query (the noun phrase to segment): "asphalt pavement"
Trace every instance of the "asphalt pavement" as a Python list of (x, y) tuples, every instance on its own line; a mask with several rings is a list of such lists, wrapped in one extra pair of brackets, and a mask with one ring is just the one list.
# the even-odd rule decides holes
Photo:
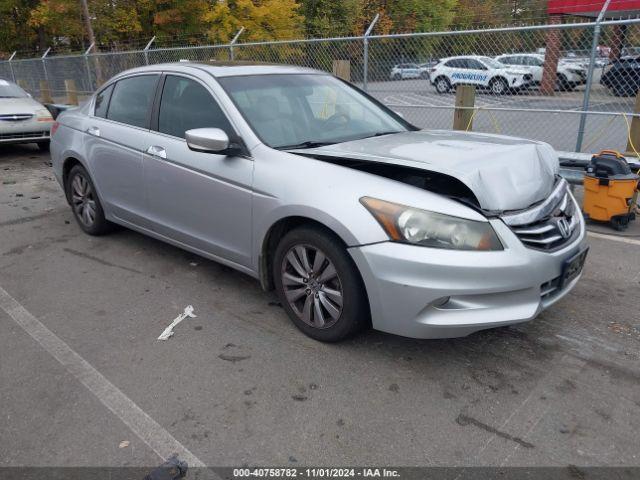
[[(254, 465), (557, 466), (638, 466), (640, 418), (640, 228), (637, 224), (622, 237), (603, 226), (591, 226), (601, 234), (589, 237), (591, 249), (582, 280), (571, 294), (530, 323), (486, 331), (455, 340), (413, 340), (371, 331), (339, 345), (322, 344), (305, 337), (292, 325), (272, 294), (263, 292), (255, 280), (218, 264), (125, 229), (103, 237), (88, 237), (78, 228), (51, 171), (48, 156), (29, 146), (0, 147), (0, 466), (150, 466), (160, 464), (163, 453), (173, 449), (207, 465), (228, 466)], [(190, 304), (198, 317), (182, 321), (169, 341), (157, 341), (158, 334)]]

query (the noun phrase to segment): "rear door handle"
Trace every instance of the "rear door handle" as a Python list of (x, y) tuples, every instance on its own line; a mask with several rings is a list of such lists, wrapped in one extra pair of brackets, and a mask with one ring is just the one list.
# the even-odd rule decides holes
[(146, 151), (146, 153), (152, 156), (162, 159), (166, 159), (167, 157), (166, 151), (163, 147), (159, 146), (150, 146)]
[(100, 134), (100, 129), (97, 127), (94, 126), (90, 127), (85, 131), (89, 134), (93, 136), (100, 137), (101, 133)]

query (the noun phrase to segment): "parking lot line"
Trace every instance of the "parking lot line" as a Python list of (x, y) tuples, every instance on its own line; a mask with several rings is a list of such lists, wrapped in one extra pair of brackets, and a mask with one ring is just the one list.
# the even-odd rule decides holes
[(627, 237), (612, 235), (599, 233), (588, 231), (587, 234), (590, 237), (603, 239), (615, 241), (640, 246), (640, 239), (636, 239)]
[(0, 286), (0, 308), (19, 326), (35, 340), (51, 355), (73, 376), (89, 390), (98, 400), (124, 423), (147, 445), (164, 460), (175, 454), (182, 460), (186, 461), (190, 467), (205, 467), (205, 464), (177, 440), (166, 430), (61, 339), (52, 332), (7, 292)]

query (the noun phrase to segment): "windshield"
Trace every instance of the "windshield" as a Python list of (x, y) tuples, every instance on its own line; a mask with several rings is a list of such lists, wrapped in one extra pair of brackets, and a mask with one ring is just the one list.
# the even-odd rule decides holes
[(0, 98), (23, 98), (28, 97), (28, 94), (21, 88), (15, 84), (0, 79)]
[(409, 130), (411, 126), (384, 107), (377, 104), (347, 84), (329, 75), (307, 74), (273, 74), (226, 77), (217, 79), (232, 99), (244, 117), (263, 142), (273, 148), (305, 148)]

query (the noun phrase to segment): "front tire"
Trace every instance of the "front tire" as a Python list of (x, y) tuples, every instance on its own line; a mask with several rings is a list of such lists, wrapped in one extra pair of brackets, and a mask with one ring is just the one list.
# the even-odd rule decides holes
[(37, 145), (40, 151), (44, 152), (48, 152), (50, 149), (50, 141), (47, 141), (43, 142), (38, 142)]
[(366, 325), (369, 318), (369, 309), (364, 287), (356, 266), (338, 238), (317, 226), (304, 226), (291, 231), (282, 238), (275, 252), (273, 266), (273, 274), (276, 291), (285, 310), (297, 328), (310, 337), (323, 342), (336, 342), (346, 339), (359, 331)]
[(67, 198), (69, 199), (75, 219), (80, 227), (85, 233), (95, 236), (102, 235), (110, 232), (113, 228), (113, 224), (106, 220), (102, 206), (99, 199), (94, 185), (86, 169), (80, 165), (76, 165), (71, 170), (67, 178), (66, 187)]
[(492, 94), (497, 95), (503, 95), (507, 93), (508, 89), (508, 84), (506, 80), (502, 78), (496, 78), (491, 81), (489, 86)]

